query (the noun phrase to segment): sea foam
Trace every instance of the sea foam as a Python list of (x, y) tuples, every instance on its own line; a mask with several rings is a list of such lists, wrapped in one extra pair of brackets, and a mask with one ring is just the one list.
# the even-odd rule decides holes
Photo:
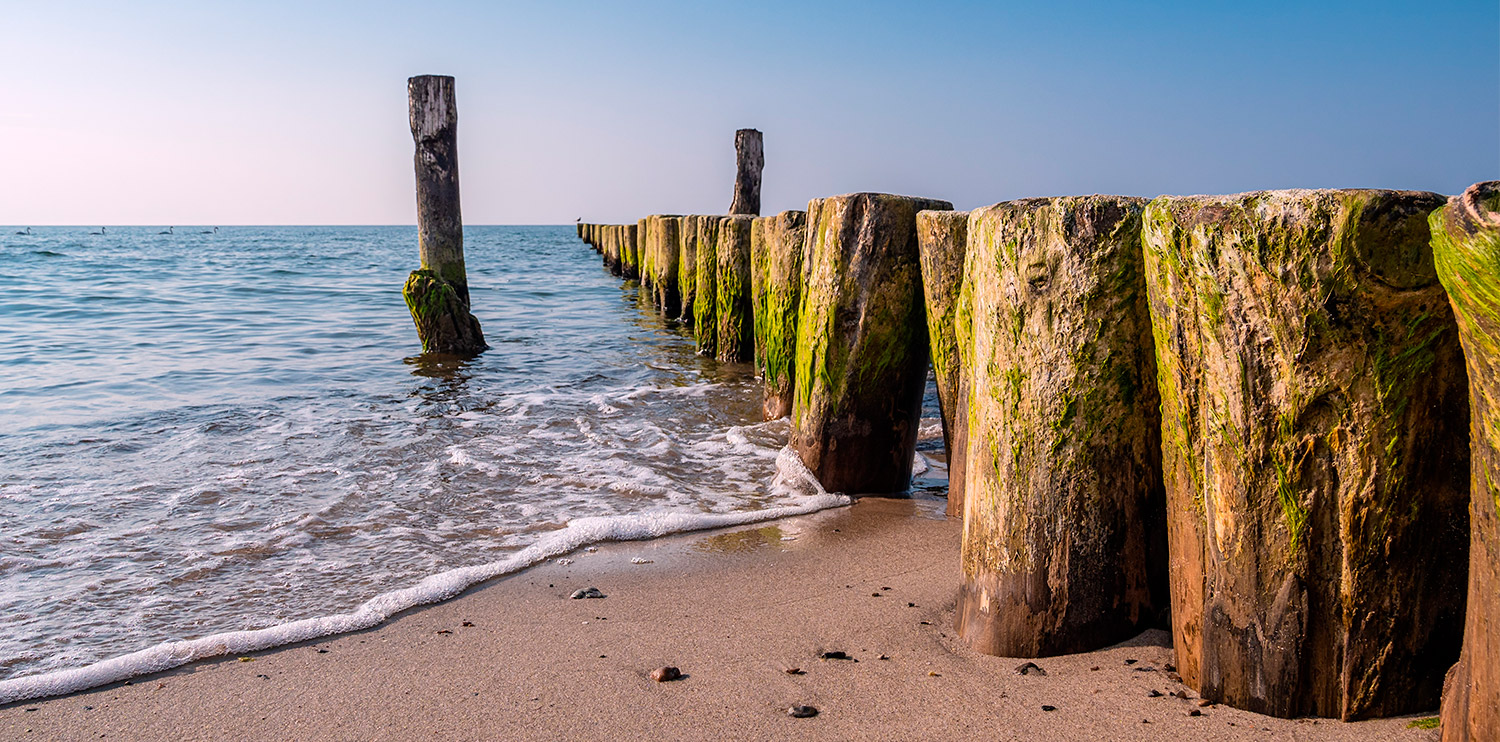
[(255, 630), (226, 632), (189, 640), (164, 642), (148, 648), (81, 667), (0, 681), (0, 704), (76, 692), (148, 674), (168, 670), (199, 660), (246, 653), (376, 627), (404, 610), (450, 599), (478, 583), (499, 577), (597, 542), (652, 539), (676, 533), (734, 526), (805, 514), (849, 504), (851, 500), (842, 494), (826, 492), (790, 448), (782, 448), (776, 458), (777, 473), (770, 487), (772, 493), (791, 497), (794, 504), (746, 512), (712, 513), (663, 511), (626, 515), (577, 518), (507, 558), (486, 564), (452, 569), (427, 577), (414, 585), (375, 596), (352, 612), (306, 619)]

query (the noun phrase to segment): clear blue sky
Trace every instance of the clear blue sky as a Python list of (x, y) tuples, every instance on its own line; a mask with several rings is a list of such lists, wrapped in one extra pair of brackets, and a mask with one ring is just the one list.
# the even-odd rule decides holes
[(1392, 187), (1457, 192), (1476, 180), (1500, 178), (1500, 4), (1493, 0), (1382, 2), (667, 3), (482, 2), (9, 2), (0, 52), (0, 224), (401, 224), (415, 221), (404, 80), (415, 73), (457, 77), (464, 214), (473, 224), (632, 220), (649, 212), (716, 213), (727, 209), (733, 170), (732, 130), (750, 125), (766, 132), (765, 212), (801, 207), (812, 197), (868, 189), (944, 198), (962, 209), (1031, 195), (1205, 193), (1296, 187)]

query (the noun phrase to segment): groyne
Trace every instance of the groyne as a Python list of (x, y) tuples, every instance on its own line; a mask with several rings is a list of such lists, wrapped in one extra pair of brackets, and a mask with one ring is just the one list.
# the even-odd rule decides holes
[[(964, 518), (958, 633), (975, 649), (1013, 657), (1100, 649), (1150, 625), (1170, 625), (1181, 680), (1207, 700), (1283, 717), (1311, 715), (1355, 719), (1442, 709), (1445, 740), (1481, 740), (1500, 723), (1500, 545), (1495, 388), (1500, 307), (1500, 185), (1489, 182), (1450, 200), (1432, 193), (1372, 190), (1299, 190), (1153, 199), (1101, 196), (1019, 200), (959, 213), (946, 202), (870, 193), (811, 200), (807, 209), (765, 217), (679, 217), (674, 252), (661, 243), (653, 299), (672, 315), (671, 297), (704, 355), (756, 363), (767, 417), (791, 416), (793, 450), (828, 489), (853, 495), (898, 492), (908, 487), (922, 383), (930, 365), (937, 380), (950, 468), (950, 514)], [(615, 228), (584, 224), (578, 233), (592, 245)]]

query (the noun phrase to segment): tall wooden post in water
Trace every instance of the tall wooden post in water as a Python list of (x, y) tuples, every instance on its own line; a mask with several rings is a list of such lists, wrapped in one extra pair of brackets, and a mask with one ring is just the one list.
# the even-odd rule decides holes
[(453, 77), (426, 75), (409, 78), (408, 85), (410, 126), (414, 141), (419, 244), (421, 268), (409, 276), (403, 292), (425, 352), (464, 354), (477, 353), (487, 348), (479, 323), (471, 314), (463, 252), (456, 140), (457, 118)]
[(749, 215), (758, 216), (760, 212), (761, 175), (764, 165), (762, 132), (754, 129), (741, 129), (736, 131), (735, 142), (737, 170), (733, 198), (729, 211), (729, 215)]

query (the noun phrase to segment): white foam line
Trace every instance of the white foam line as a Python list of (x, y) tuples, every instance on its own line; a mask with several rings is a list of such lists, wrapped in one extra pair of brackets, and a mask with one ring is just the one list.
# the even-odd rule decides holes
[(733, 526), (799, 515), (849, 504), (852, 500), (841, 494), (826, 493), (790, 448), (783, 448), (777, 458), (778, 473), (771, 490), (797, 490), (799, 485), (811, 491), (796, 504), (756, 511), (716, 514), (671, 512), (572, 519), (564, 529), (553, 531), (507, 559), (482, 565), (452, 569), (427, 577), (415, 585), (376, 596), (351, 613), (306, 619), (257, 630), (226, 632), (196, 639), (165, 642), (139, 651), (76, 668), (0, 681), (0, 704), (76, 692), (144, 675), (164, 671), (198, 660), (257, 651), (375, 627), (406, 609), (451, 599), (472, 585), (529, 567), (544, 560), (597, 542), (652, 539), (676, 533)]

